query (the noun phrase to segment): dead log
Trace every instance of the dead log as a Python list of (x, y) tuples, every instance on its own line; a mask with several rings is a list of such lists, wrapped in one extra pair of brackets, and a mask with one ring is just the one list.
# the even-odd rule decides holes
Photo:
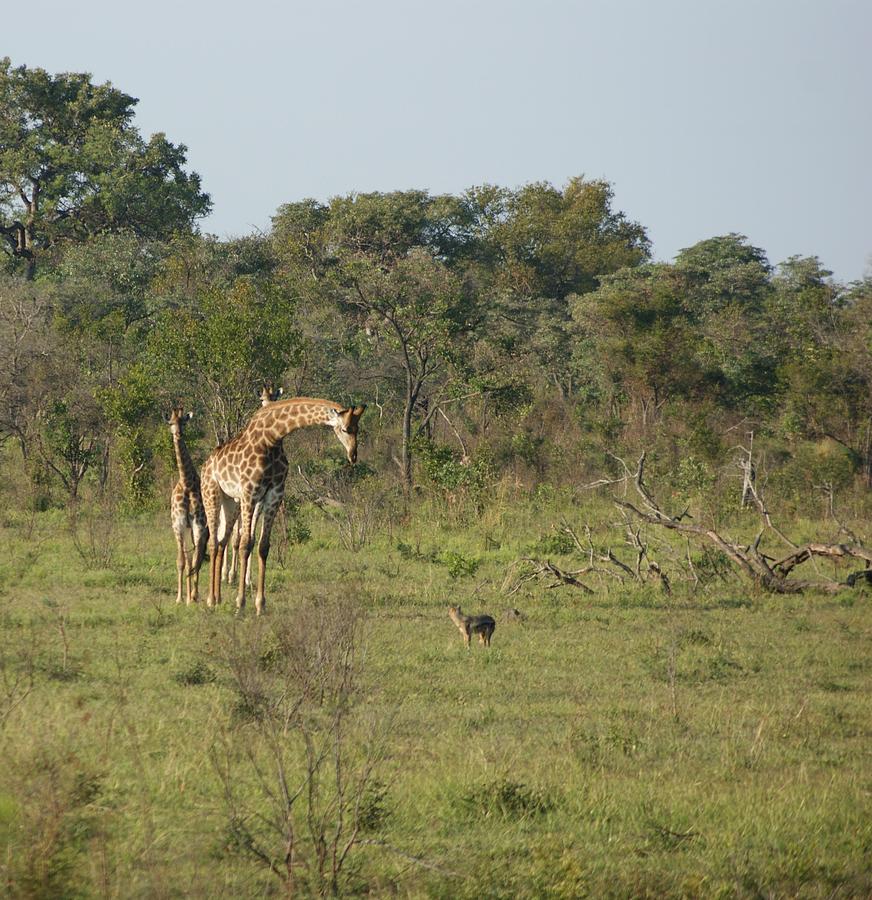
[(774, 563), (773, 569), (785, 577), (798, 565), (816, 556), (840, 559), (853, 558), (864, 560), (867, 564), (872, 564), (872, 551), (859, 545), (849, 544), (836, 544), (810, 543), (798, 548), (795, 552)]

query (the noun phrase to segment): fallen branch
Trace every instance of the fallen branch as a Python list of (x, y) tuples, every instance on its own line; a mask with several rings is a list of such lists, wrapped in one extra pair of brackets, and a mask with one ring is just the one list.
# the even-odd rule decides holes
[(797, 548), (795, 552), (774, 563), (773, 569), (785, 577), (798, 565), (816, 556), (842, 559), (854, 558), (863, 560), (872, 566), (872, 551), (856, 544), (837, 544), (809, 543), (802, 547)]
[(566, 572), (547, 560), (542, 560), (534, 558), (524, 557), (517, 561), (532, 566), (532, 570), (522, 575), (515, 586), (507, 592), (506, 596), (510, 596), (517, 592), (525, 582), (536, 579), (553, 579), (552, 583), (546, 586), (551, 589), (564, 586), (570, 586), (578, 588), (588, 594), (594, 594), (593, 590), (578, 579), (582, 576), (599, 570), (591, 566), (572, 572)]
[[(629, 577), (634, 579), (638, 576), (632, 569), (615, 555), (610, 547), (603, 551), (594, 548), (590, 525), (584, 525), (587, 544), (586, 548), (582, 543), (576, 532), (565, 519), (561, 523), (563, 532), (569, 535), (579, 552), (589, 558), (592, 567), (595, 559), (601, 562), (608, 563), (614, 566)], [(601, 571), (621, 581), (624, 580), (621, 574), (607, 570), (596, 570)]]

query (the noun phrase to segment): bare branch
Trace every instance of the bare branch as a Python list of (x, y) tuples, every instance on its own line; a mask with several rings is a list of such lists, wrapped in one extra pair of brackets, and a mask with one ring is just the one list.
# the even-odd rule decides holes
[(683, 522), (686, 512), (678, 516), (670, 516), (663, 512), (643, 480), (645, 456), (643, 452), (634, 477), (634, 483), (638, 493), (643, 499), (645, 508), (641, 509), (626, 500), (614, 499), (615, 505), (644, 521), (706, 540), (713, 544), (732, 561), (749, 580), (774, 593), (797, 593), (807, 590), (820, 590), (833, 593), (842, 589), (846, 583), (797, 581), (787, 579), (787, 575), (798, 565), (817, 556), (861, 559), (872, 565), (872, 551), (855, 544), (828, 544), (811, 542), (770, 565), (770, 558), (759, 550), (765, 527), (772, 527), (768, 512), (764, 516), (764, 526), (750, 546), (743, 546), (723, 536), (711, 528)]

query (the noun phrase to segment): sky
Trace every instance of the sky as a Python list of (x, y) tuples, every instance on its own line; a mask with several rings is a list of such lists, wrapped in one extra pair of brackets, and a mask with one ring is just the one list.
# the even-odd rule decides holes
[(419, 189), (452, 194), (486, 182), (512, 188), (540, 180), (561, 187), (574, 175), (608, 180), (614, 187), (614, 207), (647, 228), (656, 260), (670, 261), (680, 249), (715, 235), (740, 232), (777, 264), (793, 255), (817, 255), (841, 282), (872, 275), (872, 3), (867, 0), (452, 0), (286, 0), (282, 2), (63, 0), (30, 0), (20, 26), (6, 29), (0, 48), (13, 62), (54, 72), (85, 71), (138, 98), (136, 124), (145, 136), (157, 131), (188, 147), (188, 167), (199, 172), (215, 206), (201, 228), (224, 239), (267, 230), (278, 205), (311, 197), (322, 201), (349, 192)]

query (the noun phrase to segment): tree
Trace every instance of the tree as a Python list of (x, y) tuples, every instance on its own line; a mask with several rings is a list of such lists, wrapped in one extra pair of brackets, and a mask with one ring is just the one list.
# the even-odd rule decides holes
[(772, 333), (779, 346), (779, 376), (782, 398), (782, 426), (789, 433), (814, 440), (831, 439), (846, 448), (855, 464), (861, 469), (867, 484), (872, 484), (872, 359), (868, 350), (872, 344), (872, 329), (869, 324), (872, 307), (872, 284), (860, 283), (845, 291), (831, 281), (829, 270), (824, 269), (817, 258), (792, 257), (780, 266), (778, 274), (773, 281), (775, 289), (768, 311)]
[[(460, 338), (469, 331), (470, 321), (464, 316), (465, 298), (459, 282), (445, 265), (434, 259), (424, 248), (414, 248), (386, 273), (363, 259), (349, 265), (342, 279), (347, 284), (346, 303), (360, 312), (360, 321), (366, 332), (375, 338), (381, 338), (386, 346), (394, 351), (403, 374), (402, 438), (400, 464), (404, 484), (410, 485), (412, 480), (412, 442), (416, 434), (421, 434), (455, 384), (451, 376), (455, 354), (460, 353)], [(413, 419), (416, 408), (422, 402), (425, 387), (433, 388), (437, 378), (441, 389), (428, 398), (415, 433), (413, 433)]]
[(54, 292), (50, 285), (8, 277), (0, 280), (0, 441), (12, 437), (17, 443), (33, 478), (49, 472), (60, 481), (72, 500), (76, 499), (83, 479), (100, 459), (105, 446), (105, 424), (93, 394), (93, 382), (83, 361), (83, 349), (52, 327)]
[(67, 491), (70, 501), (76, 501), (82, 481), (99, 454), (101, 423), (98, 411), (92, 397), (84, 392), (76, 392), (49, 402), (41, 417), (41, 427), (37, 440), (40, 453), (45, 463), (58, 477)]
[(49, 363), (52, 340), (50, 331), (51, 299), (44, 286), (26, 282), (17, 278), (0, 276), (0, 443), (9, 438), (15, 439), (25, 461), (30, 454), (33, 429), (33, 409), (42, 387), (42, 376)]
[(649, 256), (650, 244), (644, 228), (613, 208), (613, 190), (608, 182), (576, 177), (561, 190), (547, 183), (533, 183), (512, 191), (486, 187), (469, 190), (462, 200), (470, 238), (464, 255), (471, 257), (472, 264), (464, 267), (480, 282), (479, 291), (486, 296), (489, 319), (485, 334), (510, 355), (514, 370), (526, 369), (531, 380), (545, 379), (563, 399), (572, 395), (579, 380), (573, 357), (571, 300), (594, 291), (610, 273), (642, 264)]
[(0, 60), (0, 233), (5, 251), (23, 263), (28, 277), (33, 278), (40, 253), (60, 241), (79, 241), (104, 231), (129, 230), (142, 237), (163, 238), (174, 232), (188, 229), (212, 208), (209, 196), (202, 192), (198, 174), (184, 171), (187, 147), (172, 144), (159, 132), (146, 141), (132, 123), (136, 99), (107, 84), (94, 85), (88, 73), (63, 73), (53, 76), (41, 69), (13, 68), (8, 57)]
[(421, 190), (385, 194), (356, 194), (332, 199), (328, 207), (312, 201), (282, 206), (274, 219), (274, 239), (285, 262), (286, 273), (310, 308), (332, 302), (356, 327), (358, 336), (363, 339), (359, 350), (376, 364), (389, 382), (400, 376), (398, 393), (401, 409), (401, 449), (398, 461), (405, 486), (412, 482), (412, 449), (415, 436), (423, 432), (457, 385), (455, 362), (462, 352), (462, 343), (475, 324), (472, 293), (452, 267), (445, 252), (452, 230), (454, 205), (449, 198), (433, 198)]
[(635, 266), (648, 259), (651, 245), (645, 230), (640, 224), (629, 221), (624, 213), (612, 210), (613, 190), (608, 182), (575, 177), (561, 191), (547, 183), (533, 183), (505, 196), (505, 214), (495, 218), (492, 230), (500, 251), (503, 284), (515, 293), (528, 297), (564, 298), (572, 294), (582, 294), (597, 289), (602, 276), (628, 266)]
[[(192, 239), (181, 243), (165, 262), (163, 273), (154, 281), (154, 292), (160, 295), (162, 306), (147, 340), (146, 361), (152, 372), (159, 372), (166, 400), (192, 402), (205, 413), (218, 441), (227, 440), (244, 427), (263, 382), (279, 382), (287, 368), (298, 359), (300, 338), (293, 319), (295, 300), (286, 288), (270, 277), (237, 246), (219, 245), (211, 241)], [(262, 274), (237, 274), (254, 269)]]
[(624, 393), (638, 410), (642, 428), (648, 427), (668, 400), (693, 394), (712, 380), (712, 374), (705, 371), (696, 354), (699, 336), (684, 308), (684, 279), (669, 264), (655, 264), (632, 269), (624, 269), (604, 279), (601, 287), (595, 292), (572, 300), (576, 329), (582, 339), (579, 343), (578, 364), (593, 382), (602, 381), (602, 394), (612, 390)]

